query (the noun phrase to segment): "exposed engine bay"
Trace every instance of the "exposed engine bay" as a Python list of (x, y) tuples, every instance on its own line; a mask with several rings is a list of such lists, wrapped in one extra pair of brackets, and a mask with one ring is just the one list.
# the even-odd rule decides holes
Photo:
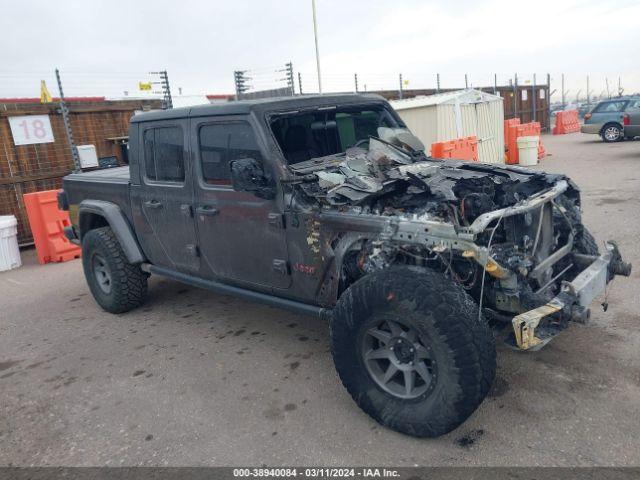
[[(311, 209), (321, 208), (320, 223), (336, 224), (351, 230), (363, 229), (376, 234), (361, 235), (344, 254), (341, 273), (344, 284), (348, 285), (367, 273), (399, 263), (438, 270), (462, 286), (476, 301), (485, 315), (497, 322), (512, 322), (515, 330), (514, 343), (525, 349), (538, 347), (566, 327), (569, 320), (585, 322), (589, 315), (588, 305), (615, 274), (628, 274), (631, 265), (622, 262), (614, 242), (607, 244), (605, 267), (578, 278), (579, 274), (592, 266), (600, 256), (593, 239), (581, 223), (579, 189), (563, 175), (543, 173), (522, 168), (429, 158), (423, 153), (420, 142), (405, 129), (378, 128), (379, 138), (373, 137), (341, 153), (300, 162), (289, 166), (296, 175), (293, 185), (297, 202)], [(572, 283), (576, 280), (590, 284), (579, 292)], [(527, 323), (522, 315), (535, 316)]]

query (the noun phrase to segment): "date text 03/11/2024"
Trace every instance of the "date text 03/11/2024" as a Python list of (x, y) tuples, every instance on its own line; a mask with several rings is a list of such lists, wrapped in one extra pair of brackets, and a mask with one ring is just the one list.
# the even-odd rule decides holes
[(287, 478), (300, 476), (306, 478), (354, 478), (358, 477), (367, 478), (391, 478), (399, 476), (399, 472), (395, 469), (379, 468), (320, 468), (316, 467), (303, 469), (293, 468), (241, 468), (232, 470), (235, 477)]

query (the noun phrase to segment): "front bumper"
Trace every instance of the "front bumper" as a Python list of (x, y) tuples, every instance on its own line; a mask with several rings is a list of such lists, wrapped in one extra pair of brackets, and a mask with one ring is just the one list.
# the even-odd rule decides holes
[(592, 134), (599, 134), (602, 128), (603, 124), (583, 124), (581, 127), (581, 133)]
[(542, 335), (536, 335), (536, 329), (543, 318), (556, 313), (567, 316), (572, 320), (584, 323), (589, 317), (589, 306), (595, 297), (602, 293), (608, 284), (616, 275), (629, 276), (631, 272), (631, 264), (623, 261), (615, 242), (610, 241), (606, 243), (606, 253), (598, 257), (592, 257), (585, 255), (576, 255), (576, 260), (581, 261), (587, 267), (570, 282), (563, 282), (561, 292), (546, 304), (532, 310), (520, 314), (513, 318), (512, 322), (516, 343), (520, 350), (538, 350), (551, 340), (559, 331), (551, 333), (547, 331)]

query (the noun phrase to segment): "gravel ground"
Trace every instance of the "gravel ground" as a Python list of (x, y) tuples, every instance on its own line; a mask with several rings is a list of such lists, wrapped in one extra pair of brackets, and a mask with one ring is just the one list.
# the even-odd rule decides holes
[(598, 240), (617, 239), (625, 258), (637, 264), (631, 279), (618, 278), (612, 286), (606, 314), (595, 302), (590, 326), (573, 325), (538, 353), (521, 353), (499, 346), (497, 379), (490, 395), (473, 416), (456, 431), (435, 440), (419, 440), (385, 430), (359, 410), (342, 387), (330, 358), (327, 325), (317, 320), (215, 294), (153, 277), (150, 302), (135, 312), (114, 316), (99, 310), (87, 290), (79, 261), (38, 266), (33, 251), (23, 251), (24, 267), (0, 275), (0, 465), (368, 465), (640, 465), (640, 313), (640, 253), (639, 238), (640, 141), (605, 145), (593, 135), (544, 136), (549, 155), (541, 166), (547, 170), (567, 173), (583, 188), (585, 222)]

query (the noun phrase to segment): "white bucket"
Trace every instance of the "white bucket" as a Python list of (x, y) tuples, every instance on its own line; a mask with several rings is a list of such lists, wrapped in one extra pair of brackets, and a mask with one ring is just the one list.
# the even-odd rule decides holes
[(16, 268), (21, 266), (20, 252), (18, 247), (17, 236), (17, 221), (14, 215), (7, 216), (0, 216), (0, 272)]
[(517, 138), (517, 145), (519, 153), (519, 164), (523, 166), (530, 166), (537, 165), (538, 161), (538, 152), (539, 136), (523, 136)]

